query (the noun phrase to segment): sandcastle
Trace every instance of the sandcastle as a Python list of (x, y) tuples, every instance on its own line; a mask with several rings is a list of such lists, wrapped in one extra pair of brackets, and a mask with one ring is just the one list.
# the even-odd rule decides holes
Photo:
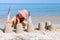
[[(22, 24), (17, 24), (16, 29), (16, 33), (23, 33), (24, 32)], [(8, 33), (12, 31), (12, 27), (10, 23), (9, 25), (8, 22), (5, 27), (5, 33)], [(27, 28), (27, 32), (33, 32), (34, 31), (34, 27), (33, 24), (26, 25), (29, 26)]]
[(8, 22), (5, 26), (5, 33), (8, 33), (12, 31), (11, 26)]
[(54, 27), (54, 23), (53, 25), (50, 21), (46, 21), (45, 24), (45, 26), (46, 30), (50, 30), (51, 31), (56, 30), (55, 25)]
[[(47, 21), (44, 23), (38, 23), (38, 27), (39, 31), (43, 31), (47, 30), (54, 31), (56, 30), (55, 25), (50, 22), (51, 21)], [(31, 16), (29, 16), (28, 20), (28, 24), (26, 24), (27, 33), (28, 32), (33, 32), (34, 30), (34, 26), (31, 20)], [(23, 33), (24, 31), (23, 26), (20, 22), (18, 25), (17, 23), (16, 29), (16, 33)], [(11, 27), (11, 24), (7, 23), (6, 22), (5, 29), (5, 33), (8, 33), (12, 31), (12, 29), (13, 29), (15, 28)], [(10, 16), (10, 9), (9, 7), (8, 14), (8, 19), (6, 20), (9, 20)]]
[(33, 32), (34, 30), (34, 25), (33, 24), (29, 24), (28, 26), (27, 24), (27, 32)]
[(38, 25), (38, 29), (43, 31), (47, 30), (45, 28), (45, 24), (43, 23), (39, 23)]
[(23, 33), (24, 32), (23, 29), (22, 24), (17, 24), (16, 31), (16, 33)]
[[(46, 24), (42, 23), (39, 23), (38, 26), (39, 31), (44, 31), (48, 30), (51, 31), (55, 31), (56, 29), (55, 25), (53, 24), (49, 21), (49, 22), (44, 23)], [(16, 33), (23, 33), (24, 31), (22, 24), (17, 24), (16, 29)], [(34, 26), (31, 22), (31, 24), (27, 25), (27, 32), (34, 32)], [(8, 33), (12, 31), (12, 29), (10, 28), (12, 28), (11, 25), (12, 24), (6, 24), (5, 33)]]

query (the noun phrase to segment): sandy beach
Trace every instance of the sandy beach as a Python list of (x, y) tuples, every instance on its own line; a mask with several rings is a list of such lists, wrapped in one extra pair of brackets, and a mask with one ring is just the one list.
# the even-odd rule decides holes
[(36, 30), (35, 32), (31, 32), (29, 33), (25, 32), (21, 34), (17, 34), (12, 32), (13, 33), (2, 33), (0, 30), (0, 40), (60, 40), (60, 31), (50, 32), (52, 31), (47, 31), (41, 32), (43, 31), (38, 31)]
[(0, 40), (60, 40), (60, 0), (0, 0)]
[[(48, 31), (50, 30), (42, 31), (34, 29), (36, 30), (33, 32), (27, 32), (25, 31), (22, 33), (17, 34), (13, 31), (9, 33), (5, 33), (3, 32), (5, 27), (6, 21), (6, 19), (1, 19), (0, 22), (0, 40), (60, 40), (60, 24), (55, 23), (57, 24), (55, 24), (56, 28), (56, 31)], [(57, 21), (60, 20), (59, 18), (60, 18), (60, 17), (47, 17), (48, 18), (44, 17), (41, 17), (37, 18), (32, 18), (32, 21), (34, 25), (34, 28), (37, 28), (38, 23), (40, 22), (44, 22), (44, 24), (46, 20), (57, 20)], [(53, 19), (53, 18), (54, 18), (55, 19)], [(43, 20), (44, 21), (42, 21), (42, 20)], [(53, 23), (53, 22), (52, 21), (52, 23)], [(16, 30), (16, 29), (15, 28), (15, 30)]]

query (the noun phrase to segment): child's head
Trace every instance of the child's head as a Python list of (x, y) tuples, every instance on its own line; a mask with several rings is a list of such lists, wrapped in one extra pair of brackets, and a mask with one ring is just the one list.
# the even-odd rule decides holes
[(26, 17), (30, 14), (29, 13), (27, 10), (23, 9), (24, 10), (19, 11), (21, 17), (22, 15), (24, 18), (28, 18)]

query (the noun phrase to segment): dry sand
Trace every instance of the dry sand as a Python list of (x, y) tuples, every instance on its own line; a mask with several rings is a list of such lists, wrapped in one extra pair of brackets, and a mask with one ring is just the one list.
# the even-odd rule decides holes
[(17, 34), (13, 32), (9, 33), (3, 33), (1, 30), (0, 33), (0, 40), (60, 40), (60, 31), (58, 31), (58, 30), (54, 32), (52, 31), (39, 31), (35, 30), (34, 32), (28, 32), (30, 33), (26, 32), (25, 32), (21, 34)]
[[(19, 33), (19, 34), (16, 34), (15, 32), (11, 32), (11, 33), (3, 33), (5, 26), (4, 26), (6, 24), (2, 25), (2, 22), (4, 23), (4, 22), (6, 22), (6, 19), (2, 19), (0, 20), (0, 40), (60, 40), (60, 24), (55, 24), (56, 27), (57, 29), (56, 31), (39, 31), (39, 30), (36, 30), (34, 32), (24, 32), (24, 33)], [(31, 19), (34, 21), (41, 21), (41, 20), (46, 20), (49, 19), (50, 20), (49, 18), (51, 17), (48, 17), (47, 19), (46, 17), (41, 17), (37, 19), (36, 18)], [(53, 20), (53, 18), (54, 18), (54, 20), (60, 20), (59, 18), (60, 18), (60, 17), (59, 18), (56, 18), (56, 17), (52, 17), (51, 20)], [(34, 27), (36, 27), (35, 25)], [(46, 19), (45, 18), (46, 18)]]

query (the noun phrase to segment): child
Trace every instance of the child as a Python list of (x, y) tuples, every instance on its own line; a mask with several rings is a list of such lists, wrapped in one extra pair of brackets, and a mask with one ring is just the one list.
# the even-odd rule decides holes
[(18, 14), (11, 19), (6, 22), (11, 23), (12, 23), (12, 27), (14, 27), (18, 24), (21, 23), (24, 27), (24, 29), (27, 29), (26, 25), (27, 23), (27, 17), (29, 16), (29, 12), (26, 10), (22, 10), (18, 12), (20, 13)]

